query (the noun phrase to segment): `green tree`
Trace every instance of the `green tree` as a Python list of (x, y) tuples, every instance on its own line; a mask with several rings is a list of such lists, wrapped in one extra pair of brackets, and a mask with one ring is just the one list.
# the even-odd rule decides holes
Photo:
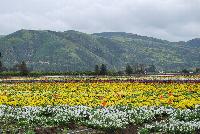
[(102, 64), (100, 70), (100, 75), (106, 75), (107, 73), (107, 68), (105, 64)]
[(98, 65), (95, 65), (95, 75), (99, 75), (100, 74), (100, 70)]
[(150, 67), (146, 70), (149, 72), (156, 72), (156, 68), (155, 65), (150, 65)]
[(125, 73), (129, 75), (133, 73), (133, 71), (132, 67), (128, 64), (127, 64), (125, 72), (127, 72)]
[(21, 74), (21, 75), (25, 76), (28, 75), (29, 72), (26, 64), (23, 60), (22, 62), (19, 66), (19, 70)]
[(143, 64), (135, 63), (137, 64), (133, 65), (133, 73), (136, 74), (145, 74), (145, 64)]
[(198, 73), (200, 73), (200, 68), (196, 68), (195, 72)]
[(184, 74), (189, 74), (189, 71), (187, 69), (183, 69), (181, 72)]
[(2, 56), (1, 51), (0, 53), (0, 72), (4, 71), (3, 70), (3, 65), (1, 60)]

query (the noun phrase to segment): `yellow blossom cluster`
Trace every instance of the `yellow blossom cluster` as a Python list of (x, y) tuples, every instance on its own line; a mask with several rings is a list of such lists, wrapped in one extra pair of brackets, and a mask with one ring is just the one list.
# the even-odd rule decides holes
[(123, 83), (115, 82), (104, 82), (98, 82), (94, 83), (80, 82), (75, 83), (71, 82), (72, 83), (27, 83), (5, 84), (0, 84), (0, 105), (25, 106), (35, 106), (58, 105), (68, 105), (72, 106), (77, 105), (84, 105), (92, 107), (103, 106), (126, 105), (131, 105), (136, 107), (147, 106), (171, 106), (175, 108), (191, 108), (196, 106), (200, 104), (200, 84), (196, 83), (139, 83), (121, 82)]

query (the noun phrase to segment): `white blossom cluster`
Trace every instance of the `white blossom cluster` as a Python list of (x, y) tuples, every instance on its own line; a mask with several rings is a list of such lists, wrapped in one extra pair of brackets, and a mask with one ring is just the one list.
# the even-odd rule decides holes
[(35, 107), (28, 106), (26, 107), (13, 107), (4, 105), (0, 105), (0, 120), (12, 119), (17, 121), (22, 124), (22, 127), (28, 127), (49, 126), (53, 126), (65, 124), (72, 122), (89, 127), (100, 129), (115, 129), (126, 128), (130, 124), (134, 124), (140, 126), (139, 130), (145, 130), (151, 132), (177, 133), (181, 132), (188, 133), (192, 133), (200, 129), (200, 108), (192, 109), (193, 110), (187, 109), (182, 110), (180, 109), (175, 109), (171, 107), (139, 107), (135, 108), (127, 106), (123, 106), (103, 107), (92, 108), (85, 106), (57, 106)]

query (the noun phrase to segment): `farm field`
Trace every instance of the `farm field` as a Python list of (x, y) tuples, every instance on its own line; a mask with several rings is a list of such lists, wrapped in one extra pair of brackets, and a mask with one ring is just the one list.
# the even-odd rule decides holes
[[(17, 132), (26, 133), (44, 133), (44, 131), (50, 131), (57, 133), (64, 133), (68, 131), (84, 128), (91, 128), (97, 132), (106, 133), (185, 133), (199, 133), (200, 129), (200, 89), (199, 76), (187, 77), (189, 76), (167, 76), (155, 77), (126, 77), (118, 78), (120, 77), (78, 78), (64, 78), (65, 81), (53, 81), (56, 80), (63, 80), (63, 77), (32, 78), (10, 78), (6, 80), (22, 80), (12, 83), (12, 81), (0, 83), (0, 129), (4, 131), (8, 130), (17, 133)], [(28, 82), (22, 81), (24, 80), (48, 80), (46, 81)]]
[(156, 75), (142, 75), (124, 76), (92, 76), (82, 75), (72, 76), (64, 75), (50, 76), (52, 75), (46, 76), (31, 77), (27, 77), (15, 76), (17, 77), (9, 76), (0, 78), (0, 83), (1, 81), (10, 80), (200, 80), (200, 74), (196, 75), (183, 75), (185, 76), (178, 74), (158, 74)]

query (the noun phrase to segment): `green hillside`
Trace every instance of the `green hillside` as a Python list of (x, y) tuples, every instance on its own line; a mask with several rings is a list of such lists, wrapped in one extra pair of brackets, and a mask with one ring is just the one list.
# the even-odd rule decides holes
[(0, 35), (0, 38), (4, 37), (4, 35)]
[(186, 42), (171, 42), (154, 38), (127, 33), (117, 32), (112, 32), (91, 34), (87, 34), (75, 31), (58, 32), (52, 31), (43, 31), (25, 30), (21, 30), (6, 36), (0, 38), (0, 50), (3, 56), (3, 64), (8, 67), (11, 67), (16, 64), (22, 61), (26, 61), (29, 68), (36, 71), (68, 71), (93, 70), (95, 65), (95, 64), (99, 64), (104, 63), (111, 69), (116, 70), (123, 69), (127, 63), (132, 64), (138, 63), (145, 64), (152, 64), (156, 65), (159, 70), (179, 70), (185, 68), (189, 68), (196, 67), (200, 66), (200, 40), (196, 39)]
[[(152, 63), (156, 65), (161, 70), (179, 70), (184, 68), (188, 68), (199, 67), (200, 65), (200, 39), (194, 39), (187, 42), (179, 41), (181, 42), (171, 42), (150, 37), (142, 36), (134, 34), (129, 33), (117, 32), (107, 32), (103, 33), (100, 33), (94, 34), (102, 37), (107, 38), (114, 40), (116, 40), (125, 44), (129, 45), (129, 52), (134, 54), (135, 56), (136, 62), (142, 61), (140, 62), (150, 64)], [(130, 53), (126, 55), (130, 56)], [(133, 57), (129, 57), (130, 60)]]

